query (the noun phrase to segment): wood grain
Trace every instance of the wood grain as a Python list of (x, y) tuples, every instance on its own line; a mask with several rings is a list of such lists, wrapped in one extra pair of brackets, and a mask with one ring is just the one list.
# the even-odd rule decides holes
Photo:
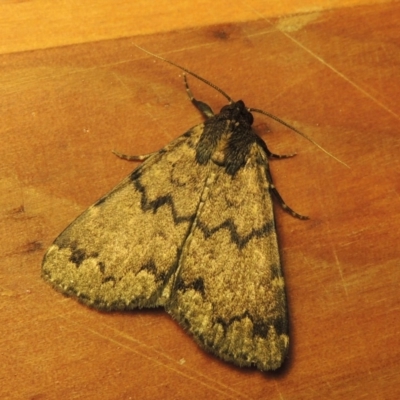
[[(0, 265), (0, 397), (6, 399), (150, 399), (154, 398), (277, 399), (394, 399), (399, 397), (400, 339), (399, 297), (400, 267), (400, 190), (398, 72), (400, 2), (330, 2), (330, 11), (311, 1), (272, 11), (255, 1), (228, 8), (227, 3), (202, 2), (194, 14), (188, 1), (171, 8), (146, 9), (141, 2), (129, 9), (124, 2), (98, 2), (91, 10), (61, 2), (1, 2), (0, 7), (0, 61), (2, 81), (0, 88), (1, 131), (0, 204), (2, 251)], [(248, 106), (265, 109), (295, 125), (350, 167), (344, 167), (304, 139), (257, 114), (255, 128), (274, 153), (298, 152), (295, 158), (270, 163), (275, 182), (286, 202), (299, 213), (310, 215), (310, 221), (299, 221), (275, 208), (290, 305), (291, 355), (281, 372), (266, 374), (250, 369), (237, 369), (203, 352), (162, 310), (101, 314), (58, 294), (40, 279), (40, 263), (46, 248), (70, 221), (128, 174), (136, 166), (113, 156), (111, 149), (133, 154), (155, 151), (202, 120), (186, 96), (180, 72), (136, 49), (133, 42), (164, 56), (210, 79), (236, 99), (242, 98)], [(195, 96), (217, 109), (225, 103), (219, 94), (190, 77), (189, 81)], [(41, 28), (34, 25), (42, 17)]]
[[(121, 0), (94, 0), (90, 2), (75, 2), (47, 0), (1, 0), (0, 5), (0, 27), (1, 31), (0, 54), (39, 49), (143, 35), (209, 26), (215, 24), (231, 24), (277, 16), (326, 10), (328, 6), (323, 0), (268, 1), (250, 0), (243, 2), (235, 2), (199, 0), (195, 3), (185, 0), (181, 0), (177, 3), (166, 0), (151, 2), (140, 0), (129, 2)], [(350, 7), (363, 4), (370, 4), (371, 0), (329, 0), (329, 8)], [(373, 3), (387, 3), (391, 0), (377, 0)]]

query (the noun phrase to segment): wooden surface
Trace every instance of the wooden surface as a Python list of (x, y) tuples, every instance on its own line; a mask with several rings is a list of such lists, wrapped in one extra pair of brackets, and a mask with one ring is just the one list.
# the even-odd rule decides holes
[[(274, 8), (266, 2), (251, 1), (238, 4), (202, 0), (193, 12), (192, 2), (181, 1), (173, 7), (158, 1), (154, 9), (139, 1), (130, 7), (124, 2), (91, 1), (90, 7), (66, 2), (9, 0), (0, 3), (0, 128), (1, 132), (0, 201), (2, 255), (0, 263), (0, 399), (8, 399), (288, 399), (397, 399), (400, 394), (400, 201), (399, 40), (400, 2), (330, 1), (331, 9), (324, 9), (322, 1), (306, 1)], [(70, 221), (128, 174), (136, 166), (113, 156), (112, 149), (131, 154), (155, 151), (202, 120), (187, 98), (179, 71), (137, 50), (135, 42), (202, 75), (249, 106), (267, 110), (295, 125), (349, 166), (345, 167), (305, 140), (258, 114), (254, 127), (275, 153), (299, 153), (293, 159), (270, 162), (275, 182), (286, 202), (298, 212), (310, 215), (310, 221), (299, 221), (275, 208), (290, 307), (292, 349), (283, 369), (275, 374), (236, 368), (205, 353), (162, 310), (101, 314), (53, 291), (40, 277), (40, 264), (45, 250)], [(225, 103), (218, 93), (191, 78), (190, 83), (195, 95), (217, 109)]]

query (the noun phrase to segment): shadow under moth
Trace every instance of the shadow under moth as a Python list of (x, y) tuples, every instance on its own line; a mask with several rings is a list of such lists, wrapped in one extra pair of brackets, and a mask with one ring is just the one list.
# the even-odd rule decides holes
[(205, 117), (205, 122), (195, 126), (157, 152), (141, 156), (119, 156), (126, 159), (144, 161), (132, 173), (107, 194), (86, 210), (61, 233), (45, 254), (42, 267), (42, 276), (59, 291), (97, 309), (104, 310), (130, 310), (138, 308), (163, 307), (205, 349), (225, 360), (240, 366), (255, 366), (261, 370), (275, 370), (281, 366), (287, 354), (289, 342), (286, 296), (275, 227), (271, 193), (283, 208), (297, 218), (306, 219), (289, 208), (283, 201), (273, 184), (268, 162), (269, 157), (290, 157), (275, 155), (269, 151), (264, 141), (252, 130), (253, 112), (265, 114), (299, 133), (303, 134), (278, 118), (261, 110), (246, 107), (243, 101), (234, 101), (218, 87), (185, 68), (140, 48), (144, 51), (177, 67), (214, 88), (229, 100), (217, 115), (207, 104), (194, 99), (184, 75), (187, 92), (192, 102)]

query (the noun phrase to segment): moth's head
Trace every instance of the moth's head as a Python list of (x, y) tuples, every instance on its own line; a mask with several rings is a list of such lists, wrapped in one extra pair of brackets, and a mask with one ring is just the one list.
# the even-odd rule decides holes
[(240, 101), (233, 102), (221, 108), (220, 115), (223, 115), (226, 119), (235, 121), (243, 123), (244, 122), (248, 124), (248, 125), (252, 125), (254, 119), (251, 113), (246, 107), (243, 101), (239, 100)]

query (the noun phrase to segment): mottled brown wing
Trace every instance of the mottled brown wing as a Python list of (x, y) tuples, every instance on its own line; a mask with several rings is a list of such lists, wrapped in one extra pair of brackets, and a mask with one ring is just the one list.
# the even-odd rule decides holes
[(233, 176), (227, 174), (223, 168), (215, 166), (211, 170), (201, 204), (189, 236), (183, 248), (171, 302), (166, 305), (166, 309), (186, 329), (192, 333), (198, 343), (221, 358), (241, 366), (255, 365), (262, 370), (270, 370), (280, 367), (287, 353), (289, 339), (285, 291), (279, 256), (269, 184), (266, 177), (268, 161), (264, 152), (257, 144), (253, 144), (246, 165)]
[(100, 309), (129, 309), (137, 307), (155, 307), (163, 304), (170, 292), (169, 287), (171, 276), (176, 270), (182, 246), (186, 239), (195, 216), (205, 182), (208, 168), (198, 165), (195, 160), (195, 146), (203, 130), (203, 126), (199, 125), (169, 144), (157, 153), (151, 156), (129, 176), (111, 191), (82, 214), (63, 231), (48, 250), (42, 263), (42, 276), (56, 288), (66, 294), (76, 297), (82, 302)]

